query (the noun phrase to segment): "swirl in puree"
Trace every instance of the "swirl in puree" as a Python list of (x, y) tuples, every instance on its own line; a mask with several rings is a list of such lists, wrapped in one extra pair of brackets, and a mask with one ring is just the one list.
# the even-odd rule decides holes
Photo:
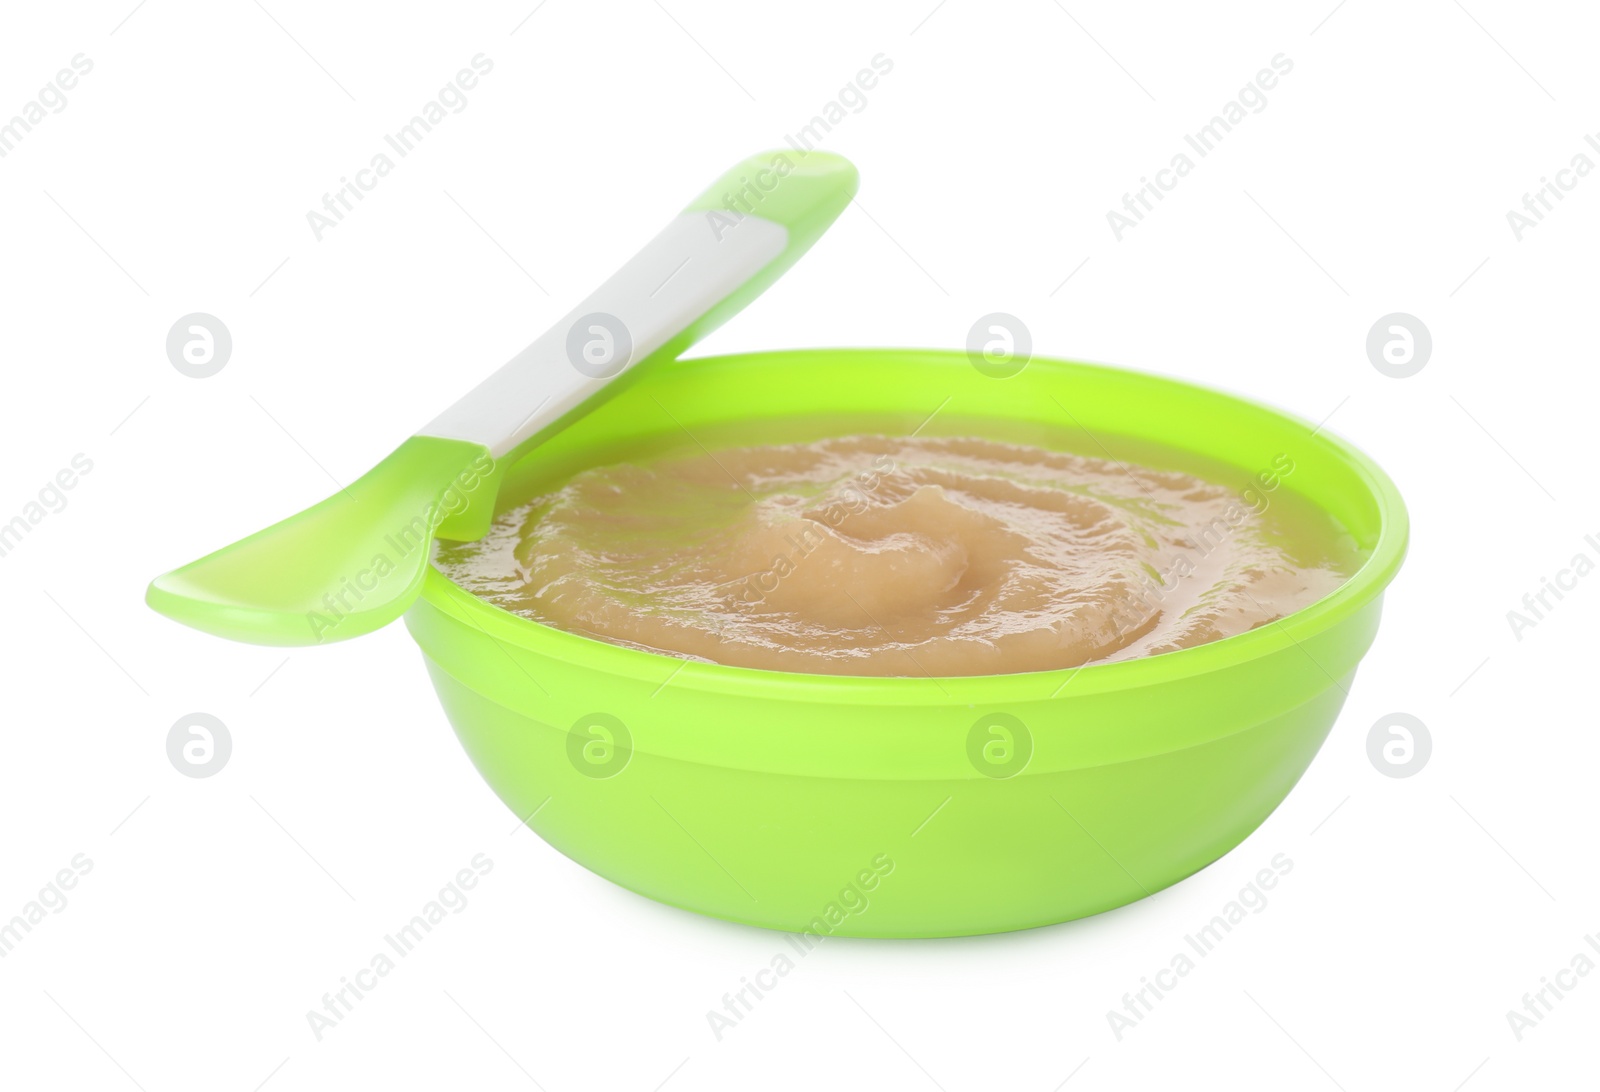
[(1295, 465), (1284, 455), (1238, 491), (1180, 472), (984, 439), (858, 435), (806, 443), (673, 452), (651, 461), (594, 467), (501, 517), (481, 542), (441, 545), (435, 563), (452, 581), (495, 604), (556, 628), (627, 646), (729, 665), (805, 673), (935, 677), (1037, 671), (1165, 653), (1265, 626), (1331, 593), (1355, 568), (1347, 537), (1325, 516), (1278, 486)]

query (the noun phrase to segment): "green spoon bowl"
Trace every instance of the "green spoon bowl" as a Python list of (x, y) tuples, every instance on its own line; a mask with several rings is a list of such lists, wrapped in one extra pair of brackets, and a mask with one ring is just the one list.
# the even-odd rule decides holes
[(1218, 642), (1158, 656), (1060, 671), (950, 678), (809, 676), (692, 662), (562, 632), (490, 605), (429, 567), (406, 621), (466, 752), (503, 801), (552, 847), (599, 875), (656, 900), (728, 920), (792, 931), (796, 959), (822, 936), (935, 937), (1016, 930), (1079, 918), (1129, 903), (1175, 883), (1228, 853), (1265, 821), (1303, 774), (1332, 727), (1377, 629), (1383, 593), (1404, 559), (1409, 521), (1395, 485), (1367, 456), (1307, 422), (1238, 398), (1155, 376), (1038, 358), (1007, 379), (981, 373), (963, 352), (822, 349), (661, 362), (640, 370), (633, 384), (508, 469), (497, 502), (502, 511), (585, 467), (689, 442), (788, 442), (841, 434), (859, 424), (959, 435), (965, 420), (1006, 424), (1035, 444), (1117, 458), (1155, 442), (1218, 466), (1243, 497), (1266, 490), (1267, 468), (1294, 467), (1274, 484), (1325, 511), (1351, 536), (1362, 560), (1352, 578), (1328, 597), (1278, 622)]

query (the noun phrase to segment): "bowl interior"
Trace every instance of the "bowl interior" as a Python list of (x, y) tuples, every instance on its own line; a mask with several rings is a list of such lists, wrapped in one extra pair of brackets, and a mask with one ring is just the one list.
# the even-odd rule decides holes
[[(642, 459), (692, 443), (711, 449), (737, 444), (798, 442), (863, 431), (932, 435), (972, 434), (975, 421), (1007, 441), (1194, 472), (1236, 490), (1245, 504), (1263, 492), (1317, 509), (1343, 528), (1360, 566), (1338, 591), (1276, 625), (1162, 656), (1070, 669), (1085, 687), (1133, 685), (1229, 663), (1268, 651), (1346, 617), (1379, 595), (1402, 561), (1408, 531), (1405, 509), (1393, 482), (1364, 454), (1312, 423), (1233, 396), (1158, 376), (1036, 357), (1019, 374), (998, 380), (977, 370), (962, 351), (837, 348), (733, 355), (650, 364), (621, 379), (612, 398), (550, 438), (507, 472), (496, 508), (510, 509), (590, 466), (625, 459)], [(555, 630), (472, 597), (433, 571), (431, 591), (490, 615), (497, 633), (560, 658), (602, 659), (615, 668), (647, 676), (674, 659)], [(815, 684), (911, 690), (928, 679), (793, 675), (695, 662), (688, 666), (708, 683), (749, 677), (805, 679)], [(960, 681), (1011, 679), (1019, 676), (973, 676)], [(1277, 479), (1268, 491), (1263, 475)]]

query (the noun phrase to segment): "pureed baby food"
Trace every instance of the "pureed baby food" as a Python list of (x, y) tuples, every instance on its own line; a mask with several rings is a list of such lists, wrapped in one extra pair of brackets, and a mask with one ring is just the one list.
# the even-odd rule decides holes
[(501, 517), (483, 541), (440, 546), (435, 564), (456, 583), (495, 604), (562, 630), (681, 657), (749, 667), (809, 673), (898, 676), (951, 676), (1038, 671), (1156, 654), (1212, 641), (1271, 623), (1327, 595), (1348, 577), (1358, 560), (1348, 538), (1324, 515), (1280, 486), (1295, 466), (1286, 454), (1254, 473), (1212, 472), (1215, 478), (1242, 479), (1230, 487), (1184, 472), (971, 437), (921, 438), (863, 434), (806, 443), (709, 449), (685, 439), (683, 449), (593, 468)]

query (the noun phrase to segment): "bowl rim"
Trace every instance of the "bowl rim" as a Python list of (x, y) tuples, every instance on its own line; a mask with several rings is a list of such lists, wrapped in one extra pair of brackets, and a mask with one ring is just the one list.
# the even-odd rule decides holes
[[(1269, 625), (1193, 647), (1132, 659), (1031, 672), (952, 676), (871, 676), (800, 673), (713, 663), (630, 647), (553, 627), (491, 603), (454, 583), (429, 560), (419, 599), (496, 641), (546, 658), (664, 688), (670, 685), (706, 692), (836, 704), (881, 705), (969, 705), (1109, 693), (1171, 682), (1234, 667), (1298, 646), (1327, 675), (1331, 686), (1340, 680), (1313, 658), (1302, 643), (1358, 612), (1380, 596), (1400, 568), (1408, 547), (1409, 515), (1397, 486), (1375, 461), (1345, 439), (1297, 415), (1224, 390), (1151, 372), (1035, 354), (1027, 364), (1093, 371), (1176, 388), (1208, 398), (1220, 398), (1300, 427), (1351, 469), (1378, 509), (1379, 539), (1358, 569), (1331, 594)], [(847, 346), (728, 353), (674, 360), (674, 365), (761, 361), (826, 354), (939, 356), (967, 361), (964, 350)]]

